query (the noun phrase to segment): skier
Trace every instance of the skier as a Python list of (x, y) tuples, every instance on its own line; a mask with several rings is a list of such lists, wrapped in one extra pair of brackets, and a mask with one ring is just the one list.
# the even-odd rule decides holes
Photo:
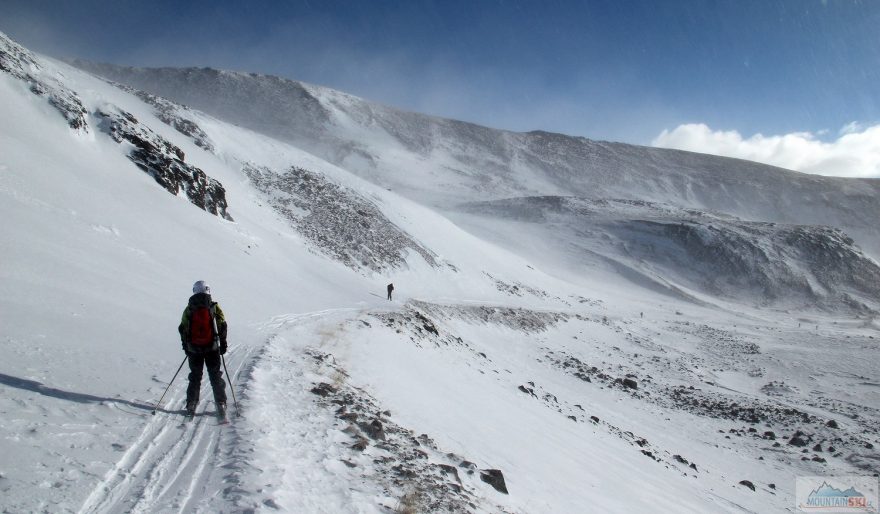
[(221, 364), (221, 356), (227, 352), (227, 325), (224, 314), (217, 302), (212, 301), (210, 287), (202, 279), (193, 284), (193, 294), (184, 310), (179, 328), (183, 349), (187, 356), (190, 368), (189, 383), (187, 390), (186, 411), (188, 416), (193, 417), (199, 400), (201, 382), (203, 371), (203, 365), (207, 368), (217, 410), (218, 417), (225, 418), (226, 408), (226, 384), (222, 377)]
[(387, 298), (390, 302), (392, 299), (392, 293), (394, 289), (393, 283), (389, 283), (387, 286)]

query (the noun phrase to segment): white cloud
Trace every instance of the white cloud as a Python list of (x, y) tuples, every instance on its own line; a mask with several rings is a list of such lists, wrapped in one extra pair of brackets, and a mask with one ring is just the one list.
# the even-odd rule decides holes
[(865, 126), (853, 121), (842, 128), (837, 139), (827, 142), (819, 140), (816, 134), (805, 132), (768, 136), (757, 134), (745, 139), (738, 131), (714, 131), (704, 124), (682, 124), (671, 131), (665, 130), (651, 142), (653, 146), (678, 149), (745, 159), (812, 174), (849, 177), (880, 177), (880, 125)]

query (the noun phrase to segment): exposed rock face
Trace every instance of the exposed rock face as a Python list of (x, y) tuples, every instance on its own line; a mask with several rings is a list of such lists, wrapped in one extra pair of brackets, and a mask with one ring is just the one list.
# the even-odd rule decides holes
[(434, 254), (422, 246), (384, 216), (376, 206), (357, 192), (335, 184), (320, 174), (294, 166), (279, 175), (269, 169), (247, 166), (245, 171), (258, 189), (266, 194), (270, 205), (293, 225), (300, 233), (320, 250), (353, 269), (365, 268), (376, 272), (404, 266), (407, 253), (411, 251), (419, 255), (432, 267), (439, 266)]
[(160, 120), (191, 139), (198, 146), (209, 152), (214, 152), (214, 146), (207, 134), (190, 118), (190, 109), (185, 106), (172, 102), (166, 99), (134, 88), (127, 85), (111, 82), (115, 86), (136, 96), (154, 108), (154, 113)]
[(71, 128), (88, 132), (88, 126), (85, 116), (87, 112), (78, 96), (72, 91), (65, 87), (55, 78), (42, 75), (42, 67), (31, 53), (0, 32), (0, 69), (14, 77), (28, 83), (31, 91), (36, 95), (47, 98), (50, 104), (60, 112)]
[(184, 153), (181, 149), (138, 122), (134, 116), (124, 111), (109, 108), (95, 112), (97, 116), (103, 119), (101, 128), (119, 143), (129, 143), (134, 146), (129, 155), (129, 159), (145, 172), (149, 174), (163, 187), (176, 196), (182, 190), (193, 204), (213, 214), (232, 221), (232, 217), (228, 214), (224, 188), (220, 182), (207, 176), (203, 170), (184, 162)]

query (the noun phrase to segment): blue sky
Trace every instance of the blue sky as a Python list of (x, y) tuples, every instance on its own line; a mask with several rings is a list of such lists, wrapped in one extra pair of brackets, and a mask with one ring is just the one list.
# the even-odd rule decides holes
[(735, 131), (742, 137), (806, 133), (816, 142), (836, 140), (843, 126), (871, 127), (880, 123), (880, 0), (759, 0), (697, 1), (619, 0), (581, 1), (317, 1), (71, 1), (3, 0), (0, 29), (30, 48), (49, 54), (140, 66), (208, 66), (273, 74), (323, 85), (399, 107), (515, 130), (545, 129), (593, 138), (657, 145), (658, 135), (686, 124), (710, 126), (710, 131)]

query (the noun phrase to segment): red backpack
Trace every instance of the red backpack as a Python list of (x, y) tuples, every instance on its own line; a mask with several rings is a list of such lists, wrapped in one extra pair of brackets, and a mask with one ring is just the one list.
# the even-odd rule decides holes
[(215, 336), (212, 308), (205, 306), (193, 307), (191, 311), (190, 322), (190, 333), (191, 337), (190, 342), (196, 346), (206, 346), (214, 343)]

